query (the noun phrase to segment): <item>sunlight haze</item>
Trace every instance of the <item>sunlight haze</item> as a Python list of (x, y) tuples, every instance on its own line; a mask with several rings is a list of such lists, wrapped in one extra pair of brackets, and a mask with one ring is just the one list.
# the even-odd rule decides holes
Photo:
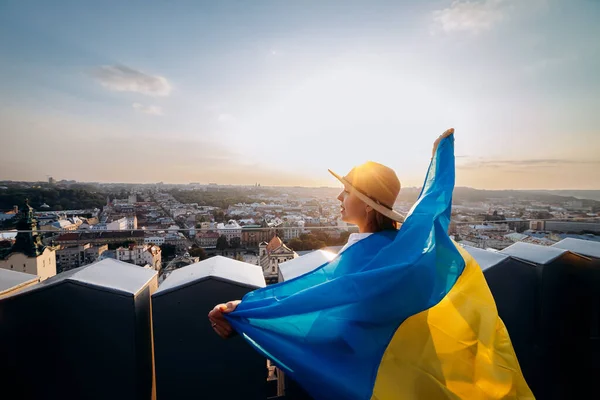
[(342, 174), (368, 159), (394, 167), (404, 187), (422, 185), (435, 138), (450, 126), (456, 129), (457, 185), (488, 189), (600, 189), (600, 73), (600, 1), (455, 0), (451, 1), (256, 1), (126, 1), (91, 2), (69, 1), (7, 1), (0, 4), (0, 126), (3, 152), (0, 179), (21, 180), (72, 179), (80, 181), (251, 184), (291, 186), (339, 186), (326, 168)]

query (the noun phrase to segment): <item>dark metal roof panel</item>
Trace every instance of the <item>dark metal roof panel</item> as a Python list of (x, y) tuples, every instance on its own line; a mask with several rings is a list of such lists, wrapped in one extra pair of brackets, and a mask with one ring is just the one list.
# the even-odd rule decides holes
[(156, 271), (151, 269), (112, 259), (106, 259), (61, 273), (43, 281), (39, 285), (31, 286), (18, 293), (21, 294), (34, 290), (46, 288), (68, 282), (78, 282), (85, 285), (100, 287), (109, 291), (131, 294), (135, 295), (150, 281), (157, 275)]
[(482, 249), (466, 245), (461, 247), (463, 247), (477, 262), (482, 270), (486, 271), (485, 270), (494, 266), (506, 260), (509, 256), (501, 253)]
[(265, 287), (265, 282), (263, 272), (261, 267), (221, 256), (215, 256), (197, 263), (192, 264), (178, 269), (172, 272), (159, 287), (155, 294), (157, 295), (176, 288), (185, 285), (210, 277), (216, 277), (228, 281), (248, 286), (259, 287)]
[(589, 257), (598, 258), (600, 259), (600, 242), (571, 238), (566, 238), (555, 244), (551, 247), (567, 250), (572, 252), (578, 254)]
[(542, 265), (548, 264), (568, 252), (567, 250), (546, 246), (542, 246), (528, 243), (518, 242), (502, 250), (501, 253), (520, 259)]

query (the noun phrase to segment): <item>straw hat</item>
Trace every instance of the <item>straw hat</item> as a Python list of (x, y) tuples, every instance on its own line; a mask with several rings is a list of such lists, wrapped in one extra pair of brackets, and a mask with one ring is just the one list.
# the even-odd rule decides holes
[(401, 185), (396, 173), (390, 168), (375, 162), (370, 161), (354, 167), (347, 175), (343, 177), (330, 170), (329, 172), (344, 184), (346, 190), (353, 193), (362, 201), (380, 213), (387, 217), (399, 222), (403, 222), (405, 217), (393, 209), (394, 204), (400, 191)]

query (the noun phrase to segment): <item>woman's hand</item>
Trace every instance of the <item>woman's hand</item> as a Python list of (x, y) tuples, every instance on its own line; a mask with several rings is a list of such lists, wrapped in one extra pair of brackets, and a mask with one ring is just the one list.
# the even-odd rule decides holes
[(454, 133), (454, 128), (451, 128), (447, 130), (442, 134), (438, 137), (434, 143), (432, 153), (432, 157), (435, 156), (436, 151), (438, 146), (441, 141), (442, 140), (447, 137)]
[(224, 304), (220, 304), (216, 306), (209, 312), (208, 317), (210, 321), (213, 328), (218, 335), (225, 339), (231, 337), (235, 333), (229, 322), (225, 319), (224, 314), (232, 313), (241, 302), (241, 300), (237, 300), (235, 301), (231, 301)]

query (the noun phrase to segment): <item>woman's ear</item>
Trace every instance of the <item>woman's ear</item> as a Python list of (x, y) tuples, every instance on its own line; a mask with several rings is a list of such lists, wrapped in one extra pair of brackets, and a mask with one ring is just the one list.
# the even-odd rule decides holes
[(366, 206), (366, 212), (369, 213), (374, 210), (373, 209), (371, 206), (367, 205)]

